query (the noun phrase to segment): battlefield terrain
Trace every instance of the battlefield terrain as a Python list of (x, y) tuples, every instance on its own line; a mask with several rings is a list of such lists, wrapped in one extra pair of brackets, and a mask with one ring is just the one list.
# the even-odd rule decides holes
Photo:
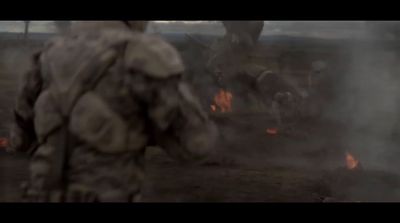
[[(346, 151), (351, 150), (345, 140), (348, 128), (346, 122), (337, 118), (327, 102), (322, 116), (314, 119), (298, 120), (289, 133), (268, 134), (265, 130), (273, 126), (271, 119), (266, 113), (255, 111), (238, 113), (233, 110), (229, 113), (217, 114), (212, 112), (206, 103), (211, 98), (202, 98), (204, 108), (216, 123), (220, 131), (219, 139), (215, 148), (217, 155), (200, 165), (186, 165), (180, 164), (171, 159), (159, 148), (148, 148), (147, 155), (146, 177), (143, 194), (143, 201), (148, 202), (275, 202), (396, 201), (400, 200), (400, 194), (396, 188), (400, 188), (400, 179), (395, 172), (372, 168), (355, 153), (353, 155), (359, 159), (360, 165), (355, 169), (347, 169)], [(284, 72), (293, 77), (301, 84), (305, 77), (310, 71), (310, 64), (317, 59), (327, 61), (329, 68), (326, 75), (330, 77), (333, 95), (325, 97), (334, 104), (334, 99), (341, 92), (335, 90), (336, 84), (341, 82), (348, 71), (353, 48), (370, 44), (367, 42), (342, 39), (335, 40), (319, 38), (283, 36), (263, 36), (260, 41), (255, 60), (277, 72)], [(7, 137), (9, 125), (12, 119), (12, 109), (20, 76), (29, 66), (29, 55), (40, 48), (47, 35), (37, 35), (28, 40), (0, 34), (0, 137)], [(7, 154), (0, 150), (0, 202), (19, 202), (19, 186), (27, 176), (27, 157)], [(193, 43), (184, 36), (179, 34), (166, 36), (168, 40), (178, 48), (187, 64), (194, 64), (196, 51), (193, 47)], [(207, 36), (196, 36), (206, 43), (210, 43), (213, 37)], [(395, 43), (388, 43), (388, 48), (397, 47)], [(197, 69), (189, 66), (189, 72)]]

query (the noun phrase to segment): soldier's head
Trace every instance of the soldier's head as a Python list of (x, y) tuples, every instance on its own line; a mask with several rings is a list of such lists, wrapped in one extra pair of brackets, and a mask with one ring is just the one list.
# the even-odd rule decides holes
[(124, 21), (128, 26), (131, 29), (135, 31), (144, 32), (146, 31), (148, 25), (148, 21), (140, 21), (137, 20), (133, 21)]

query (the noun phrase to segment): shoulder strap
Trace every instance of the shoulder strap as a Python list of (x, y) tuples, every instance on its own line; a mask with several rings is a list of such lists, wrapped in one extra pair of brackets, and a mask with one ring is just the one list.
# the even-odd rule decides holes
[[(59, 103), (60, 112), (64, 115), (68, 115), (81, 95), (95, 88), (100, 79), (105, 75), (108, 68), (113, 64), (114, 64), (118, 56), (118, 45), (121, 45), (125, 44), (120, 42), (105, 47), (94, 53), (88, 58), (84, 62), (80, 63), (78, 68), (75, 73), (71, 74), (71, 81), (68, 83), (63, 83), (55, 78), (52, 78), (52, 82), (49, 89), (53, 98), (62, 103)], [(51, 68), (51, 63), (44, 63), (46, 67), (43, 69), (47, 76), (57, 75)], [(50, 59), (44, 53), (42, 60), (46, 61)]]

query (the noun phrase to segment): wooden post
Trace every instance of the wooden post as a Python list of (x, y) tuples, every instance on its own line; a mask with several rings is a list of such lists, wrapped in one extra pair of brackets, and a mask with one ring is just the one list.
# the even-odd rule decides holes
[(29, 31), (29, 27), (30, 21), (24, 21), (25, 25), (24, 30), (24, 39), (27, 40), (28, 38)]

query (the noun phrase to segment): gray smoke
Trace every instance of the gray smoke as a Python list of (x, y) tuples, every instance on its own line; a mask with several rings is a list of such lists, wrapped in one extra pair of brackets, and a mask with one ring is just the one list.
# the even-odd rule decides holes
[[(389, 170), (400, 172), (400, 165), (396, 158), (400, 153), (398, 136), (400, 120), (400, 68), (399, 63), (400, 61), (398, 49), (394, 47), (386, 47), (387, 42), (383, 39), (377, 39), (364, 45), (360, 44), (350, 49), (350, 59), (348, 72), (344, 74), (339, 90), (340, 96), (334, 106), (337, 117), (346, 124), (347, 128), (343, 129), (343, 149), (355, 154), (360, 159), (364, 166), (369, 168)], [(395, 46), (394, 41), (388, 44)], [(377, 33), (371, 34), (377, 37)]]

